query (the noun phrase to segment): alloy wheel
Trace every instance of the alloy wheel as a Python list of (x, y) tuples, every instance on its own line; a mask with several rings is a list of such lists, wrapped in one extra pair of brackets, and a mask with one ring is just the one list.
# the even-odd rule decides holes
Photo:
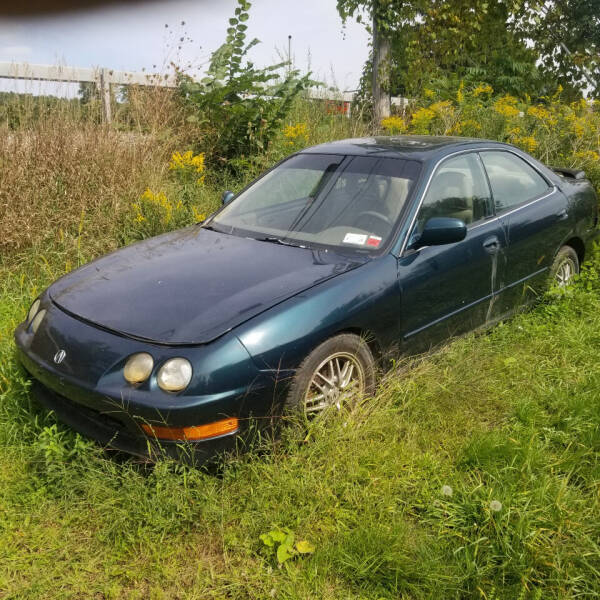
[(320, 363), (314, 372), (307, 390), (304, 401), (304, 412), (307, 417), (313, 417), (330, 408), (334, 408), (341, 412), (343, 407), (347, 406), (352, 398), (364, 392), (365, 388), (365, 376), (363, 368), (357, 358), (352, 354), (344, 352), (338, 352), (328, 357)]
[(559, 287), (563, 287), (569, 284), (577, 272), (577, 267), (572, 259), (567, 257), (559, 266), (556, 272), (555, 279), (556, 277), (556, 282)]

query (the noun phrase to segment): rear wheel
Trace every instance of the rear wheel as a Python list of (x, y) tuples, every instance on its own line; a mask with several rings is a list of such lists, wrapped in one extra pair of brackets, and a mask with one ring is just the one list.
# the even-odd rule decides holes
[(319, 345), (304, 361), (296, 373), (285, 404), (285, 413), (299, 415), (307, 419), (313, 418), (327, 411), (341, 411), (350, 407), (362, 396), (373, 392), (375, 384), (375, 362), (366, 341), (355, 334), (340, 334)]
[(580, 268), (578, 255), (572, 247), (568, 246), (562, 246), (558, 252), (550, 270), (550, 283), (559, 287), (563, 287), (571, 283), (573, 277), (579, 273)]

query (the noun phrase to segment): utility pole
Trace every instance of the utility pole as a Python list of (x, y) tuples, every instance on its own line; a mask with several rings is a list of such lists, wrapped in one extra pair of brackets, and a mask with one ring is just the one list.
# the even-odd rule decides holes
[(291, 45), (292, 35), (288, 35), (288, 75), (291, 74), (292, 66), (291, 49)]

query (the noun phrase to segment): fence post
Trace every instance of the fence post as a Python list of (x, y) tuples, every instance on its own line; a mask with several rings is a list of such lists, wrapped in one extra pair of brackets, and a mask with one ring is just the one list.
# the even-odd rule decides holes
[(103, 68), (100, 71), (100, 93), (102, 102), (103, 116), (105, 122), (110, 124), (111, 120), (111, 99), (110, 80), (108, 70), (109, 69)]

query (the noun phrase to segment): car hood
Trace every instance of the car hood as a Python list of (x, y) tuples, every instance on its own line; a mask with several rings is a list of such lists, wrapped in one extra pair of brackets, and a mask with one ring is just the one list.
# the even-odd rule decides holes
[(292, 296), (330, 278), (363, 264), (365, 259), (340, 255), (330, 251), (285, 246), (216, 232), (194, 226), (131, 245), (96, 260), (63, 277), (49, 288), (51, 300), (66, 312), (99, 326), (133, 337), (165, 344), (199, 344), (209, 342), (256, 315)]

